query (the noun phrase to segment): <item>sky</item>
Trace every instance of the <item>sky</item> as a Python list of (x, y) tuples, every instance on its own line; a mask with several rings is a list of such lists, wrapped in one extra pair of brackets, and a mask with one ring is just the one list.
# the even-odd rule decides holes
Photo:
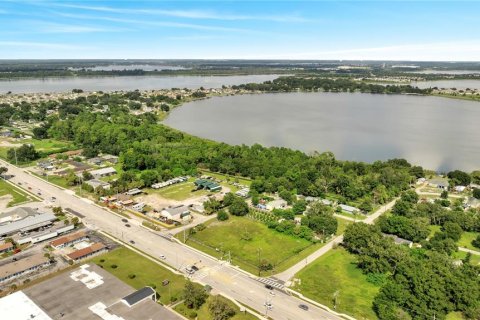
[(290, 59), (393, 60), (436, 61), (480, 61), (480, 1), (369, 1), (201, 1), (60, 1), (26, 0), (18, 1), (0, 0), (0, 59)]

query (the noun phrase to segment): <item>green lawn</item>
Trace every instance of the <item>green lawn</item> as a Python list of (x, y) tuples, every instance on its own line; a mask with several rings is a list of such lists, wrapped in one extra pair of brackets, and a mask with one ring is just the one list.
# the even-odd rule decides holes
[[(452, 258), (457, 259), (462, 259), (462, 260), (466, 257), (467, 253), (462, 251), (458, 251), (453, 253), (452, 254)], [(472, 254), (471, 257), (470, 263), (474, 265), (480, 265), (480, 255), (476, 255)]]
[(480, 251), (480, 248), (477, 248), (473, 246), (471, 242), (479, 236), (480, 234), (479, 232), (463, 232), (461, 237), (457, 244), (458, 244), (458, 246), (466, 248), (473, 250)]
[(19, 144), (33, 144), (35, 147), (36, 151), (51, 152), (56, 150), (65, 149), (73, 149), (74, 147), (71, 142), (57, 141), (59, 140), (49, 139), (42, 140), (32, 139), (28, 139), (26, 140), (18, 141)]
[[(186, 279), (182, 275), (177, 275), (166, 269), (154, 262), (124, 247), (122, 247), (103, 255), (95, 257), (92, 261), (101, 266), (107, 271), (126, 283), (137, 289), (147, 286), (152, 284), (156, 286), (156, 290), (160, 295), (160, 301), (164, 304), (170, 304), (170, 297), (175, 297), (180, 300)], [(162, 286), (162, 281), (168, 279), (171, 283), (167, 286)], [(132, 280), (128, 276), (132, 274), (136, 275)], [(117, 265), (117, 268), (112, 268), (111, 265)]]
[[(258, 264), (259, 260), (265, 260), (274, 265), (274, 270), (267, 272), (261, 275), (266, 275), (282, 271), (304, 258), (323, 245), (319, 243), (314, 245), (308, 241), (283, 234), (270, 229), (262, 223), (243, 217), (239, 217), (231, 216), (229, 220), (222, 222), (216, 220), (212, 220), (206, 223), (207, 228), (192, 235), (187, 240), (187, 244), (218, 258), (227, 257), (223, 254), (230, 251), (232, 259), (232, 263), (241, 267), (241, 268), (254, 274), (258, 274)], [(183, 241), (183, 233), (176, 236)]]
[(337, 217), (336, 218), (338, 222), (338, 225), (336, 235), (340, 235), (344, 233), (348, 225), (353, 223), (353, 221), (348, 220)]
[(367, 277), (356, 265), (356, 260), (354, 255), (350, 254), (344, 249), (339, 247), (327, 253), (298, 273), (295, 277), (301, 280), (301, 283), (296, 285), (295, 289), (306, 296), (319, 302), (333, 309), (333, 294), (338, 291), (337, 303), (337, 307), (336, 311), (348, 314), (359, 319), (375, 319), (377, 318), (372, 309), (372, 303), (374, 298), (379, 291), (379, 287), (367, 282)]
[(61, 187), (65, 188), (69, 188), (69, 187), (65, 178), (55, 175), (48, 175), (48, 178), (45, 176), (37, 174), (34, 173), (34, 175), (44, 180), (54, 184)]
[(3, 196), (8, 194), (12, 196), (14, 198), (6, 205), (9, 207), (14, 206), (20, 203), (25, 203), (23, 202), (31, 201), (32, 199), (29, 195), (20, 189), (13, 186), (3, 180), (0, 179), (0, 196)]
[(430, 225), (429, 230), (430, 228), (430, 233), (428, 237), (429, 239), (434, 236), (435, 233), (441, 231), (441, 226), (435, 225)]
[(448, 314), (447, 315), (445, 319), (448, 320), (461, 320), (466, 319), (462, 316), (464, 315), (460, 312), (451, 312)]
[(204, 190), (199, 190), (195, 192), (196, 188), (193, 183), (195, 180), (194, 178), (190, 178), (187, 182), (175, 184), (167, 187), (156, 190), (157, 189), (146, 189), (145, 191), (148, 193), (155, 193), (165, 198), (171, 199), (179, 201), (185, 200), (192, 197), (197, 197), (207, 195), (211, 193), (211, 192)]
[[(188, 309), (183, 303), (176, 306), (174, 309), (181, 314), (190, 319), (195, 319), (195, 317), (191, 317), (193, 311), (197, 314), (197, 320), (208, 320), (213, 319), (208, 309), (208, 304), (212, 297), (210, 296), (205, 303), (198, 310)], [(234, 316), (228, 320), (253, 320), (257, 318), (250, 314), (241, 312), (237, 306), (234, 303), (227, 299), (222, 297), (222, 299), (230, 305), (236, 312), (235, 316)]]

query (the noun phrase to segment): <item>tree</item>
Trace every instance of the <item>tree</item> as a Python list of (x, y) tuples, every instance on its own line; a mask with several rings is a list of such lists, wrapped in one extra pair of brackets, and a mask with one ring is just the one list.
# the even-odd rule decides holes
[(220, 210), (219, 212), (218, 210), (217, 216), (217, 220), (221, 221), (225, 221), (229, 219), (229, 217), (228, 213), (224, 210)]
[(73, 186), (77, 185), (80, 181), (79, 177), (75, 174), (73, 170), (70, 170), (66, 176), (65, 178), (68, 186)]
[(470, 184), (471, 180), (471, 178), (469, 174), (465, 172), (459, 170), (455, 170), (450, 172), (449, 172), (447, 176), (451, 180), (454, 185), (461, 185), (466, 186)]
[(221, 298), (217, 295), (213, 297), (209, 303), (208, 308), (212, 316), (213, 320), (226, 320), (234, 316), (235, 314), (235, 310), (222, 298)]
[(367, 247), (372, 244), (383, 240), (383, 238), (378, 227), (374, 225), (368, 225), (362, 222), (348, 225), (345, 231), (343, 243), (345, 247), (349, 252), (358, 254), (364, 252)]
[(235, 195), (232, 193), (230, 192), (226, 194), (225, 195), (223, 199), (223, 205), (226, 207), (230, 206), (233, 202), (234, 198), (235, 200)]
[(8, 168), (4, 167), (0, 167), (0, 176), (4, 174), (8, 171)]
[(473, 246), (480, 249), (480, 235), (478, 235), (476, 239), (472, 240), (472, 242), (471, 242)]
[(444, 232), (445, 236), (451, 239), (455, 242), (459, 241), (461, 237), (463, 231), (459, 224), (452, 222), (448, 221), (443, 225), (442, 230)]
[(221, 203), (214, 198), (210, 198), (210, 199), (203, 203), (204, 208), (206, 213), (209, 214), (213, 213), (219, 210), (221, 206)]
[(63, 209), (59, 206), (55, 207), (52, 208), (52, 212), (53, 212), (55, 216), (60, 216), (64, 215)]
[(447, 190), (443, 190), (440, 196), (442, 199), (448, 199), (448, 192)]
[(79, 219), (78, 217), (74, 217), (71, 219), (71, 223), (75, 226), (77, 226), (79, 223)]
[(322, 234), (324, 236), (328, 236), (336, 233), (338, 225), (338, 221), (336, 219), (333, 214), (333, 209), (329, 206), (324, 205), (319, 202), (315, 202), (317, 203), (312, 204), (309, 209), (305, 212), (305, 216), (302, 220), (302, 225), (308, 226), (311, 229), (318, 234)]
[(36, 151), (34, 146), (30, 144), (23, 144), (21, 147), (17, 148), (10, 148), (7, 152), (7, 159), (11, 162), (17, 161), (22, 163), (27, 162), (33, 161), (40, 158), (40, 154)]
[(306, 210), (307, 204), (305, 200), (299, 200), (295, 202), (292, 207), (292, 210), (295, 215), (299, 215), (303, 213)]
[(474, 188), (473, 191), (472, 195), (477, 199), (480, 199), (480, 189), (476, 188)]
[(46, 139), (48, 136), (48, 129), (43, 126), (39, 126), (41, 127), (35, 127), (32, 131), (33, 134), (36, 139)]
[(208, 297), (208, 295), (202, 286), (195, 284), (188, 280), (185, 285), (183, 292), (183, 296), (185, 305), (189, 308), (192, 308), (197, 309), (203, 305)]
[(233, 215), (238, 216), (242, 216), (246, 215), (249, 211), (248, 205), (245, 201), (245, 200), (239, 197), (235, 197), (232, 203), (229, 207), (229, 212)]
[(86, 181), (93, 179), (93, 178), (92, 174), (88, 171), (83, 171), (82, 174), (83, 180)]
[(143, 182), (145, 186), (150, 186), (159, 181), (159, 175), (157, 171), (155, 170), (145, 170), (140, 174), (140, 178)]

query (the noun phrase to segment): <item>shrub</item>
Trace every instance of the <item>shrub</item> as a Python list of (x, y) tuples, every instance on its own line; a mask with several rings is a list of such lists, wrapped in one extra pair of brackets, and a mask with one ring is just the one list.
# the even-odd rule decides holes
[(195, 319), (197, 316), (197, 312), (193, 311), (191, 311), (189, 315), (189, 317)]
[(221, 221), (225, 221), (229, 219), (229, 217), (228, 213), (224, 210), (220, 210), (217, 214), (217, 220)]
[(134, 274), (129, 274), (128, 277), (129, 279), (133, 279), (137, 276)]
[(116, 269), (118, 266), (116, 264), (112, 264), (111, 267), (112, 269)]

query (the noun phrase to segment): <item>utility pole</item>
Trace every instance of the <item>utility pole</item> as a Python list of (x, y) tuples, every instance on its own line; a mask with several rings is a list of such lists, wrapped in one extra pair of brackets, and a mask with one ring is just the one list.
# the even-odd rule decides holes
[(18, 166), (18, 161), (17, 157), (16, 148), (14, 148), (14, 152), (15, 156), (16, 166)]

